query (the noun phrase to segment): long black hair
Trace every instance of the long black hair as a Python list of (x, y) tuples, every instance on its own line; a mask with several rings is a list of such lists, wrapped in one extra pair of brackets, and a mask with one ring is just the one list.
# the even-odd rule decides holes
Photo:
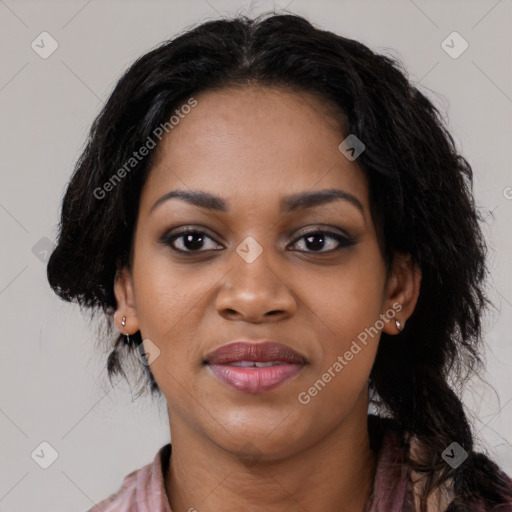
[[(372, 212), (382, 229), (384, 256), (389, 271), (395, 252), (410, 253), (422, 272), (420, 295), (415, 310), (400, 335), (382, 333), (369, 384), (382, 412), (395, 420), (403, 430), (404, 443), (414, 437), (425, 450), (421, 461), (406, 459), (411, 468), (426, 474), (421, 510), (425, 512), (427, 495), (445, 481), (452, 480), (455, 497), (448, 511), (486, 510), (512, 501), (505, 474), (485, 456), (474, 452), (471, 429), (460, 399), (448, 381), (461, 382), (481, 367), (481, 317), (491, 303), (485, 295), (487, 249), (479, 223), (482, 219), (472, 196), (472, 168), (457, 151), (439, 113), (431, 101), (411, 83), (397, 60), (375, 53), (361, 43), (315, 27), (303, 17), (289, 14), (272, 14), (253, 19), (244, 16), (206, 22), (161, 45), (139, 58), (124, 74), (93, 124), (86, 147), (76, 166), (63, 201), (58, 243), (46, 267), (50, 284), (59, 297), (102, 312), (110, 319), (117, 306), (112, 285), (117, 270), (129, 263), (141, 190), (153, 163), (154, 151), (131, 168), (125, 166), (136, 150), (155, 137), (155, 129), (169, 123), (170, 115), (201, 91), (255, 84), (272, 86), (286, 86), (318, 95), (342, 112), (346, 135), (353, 134), (366, 145), (357, 162), (368, 178)], [(109, 377), (123, 371), (120, 350), (133, 351), (142, 341), (139, 331), (126, 348), (122, 334), (114, 341), (107, 365)], [(443, 461), (441, 454), (454, 440), (470, 454), (467, 460), (455, 469)], [(160, 391), (148, 367), (144, 367), (152, 393)], [(113, 172), (124, 167), (121, 180), (112, 181)]]

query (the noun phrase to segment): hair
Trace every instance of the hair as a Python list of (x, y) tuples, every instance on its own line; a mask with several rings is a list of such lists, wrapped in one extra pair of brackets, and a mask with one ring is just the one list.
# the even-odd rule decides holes
[[(459, 154), (436, 106), (409, 81), (398, 60), (372, 51), (361, 43), (318, 28), (302, 17), (290, 14), (271, 14), (252, 19), (245, 16), (205, 22), (144, 54), (124, 73), (93, 124), (84, 150), (78, 161), (63, 200), (58, 240), (47, 266), (48, 283), (61, 298), (104, 313), (109, 321), (117, 305), (112, 285), (117, 271), (131, 262), (134, 227), (138, 211), (141, 190), (154, 162), (155, 150), (109, 189), (108, 197), (102, 199), (93, 194), (113, 178), (113, 170), (121, 169), (180, 105), (201, 92), (254, 84), (272, 87), (286, 87), (314, 94), (336, 109), (347, 135), (354, 134), (367, 146), (356, 162), (368, 179), (372, 214), (383, 235), (383, 255), (389, 273), (395, 253), (409, 253), (421, 271), (422, 279), (417, 306), (402, 332), (394, 336), (382, 332), (369, 386), (381, 411), (401, 427), (405, 443), (414, 438), (424, 449), (421, 461), (406, 458), (409, 467), (426, 475), (420, 510), (426, 512), (429, 493), (451, 479), (454, 497), (448, 511), (486, 510), (512, 501), (506, 475), (487, 456), (473, 451), (473, 435), (461, 401), (449, 381), (463, 383), (482, 366), (482, 313), (491, 303), (485, 294), (487, 249), (479, 223), (482, 219), (474, 203), (472, 170), (466, 159)], [(132, 353), (142, 341), (140, 331), (128, 340), (119, 333), (107, 361), (108, 376), (123, 373), (120, 348)], [(440, 454), (455, 440), (470, 454), (467, 460), (455, 469), (445, 463)], [(143, 367), (152, 393), (161, 393), (148, 367)]]

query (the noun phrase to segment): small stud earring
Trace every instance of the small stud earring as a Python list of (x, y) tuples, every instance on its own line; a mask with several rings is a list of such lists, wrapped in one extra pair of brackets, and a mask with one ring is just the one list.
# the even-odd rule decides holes
[(126, 318), (124, 315), (122, 318), (121, 325), (124, 326), (126, 325)]
[(398, 320), (395, 320), (395, 324), (399, 332), (400, 330), (400, 333), (403, 329), (402, 325), (401, 324)]

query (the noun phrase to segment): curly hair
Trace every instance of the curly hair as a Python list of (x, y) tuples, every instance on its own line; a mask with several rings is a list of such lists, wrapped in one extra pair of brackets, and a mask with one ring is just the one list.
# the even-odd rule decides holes
[[(317, 28), (301, 16), (277, 13), (253, 19), (240, 15), (230, 19), (209, 21), (187, 31), (140, 57), (123, 75), (92, 126), (85, 149), (79, 159), (63, 200), (58, 242), (48, 262), (47, 273), (50, 286), (63, 299), (99, 311), (109, 319), (117, 307), (112, 285), (117, 271), (131, 261), (133, 234), (142, 187), (152, 167), (154, 152), (111, 189), (107, 199), (100, 199), (90, 191), (100, 189), (148, 138), (188, 98), (203, 91), (248, 85), (286, 86), (318, 95), (336, 108), (347, 134), (354, 134), (367, 146), (356, 162), (368, 178), (371, 209), (383, 235), (384, 258), (389, 272), (395, 253), (409, 253), (422, 271), (421, 289), (415, 310), (400, 335), (381, 334), (377, 356), (370, 377), (370, 388), (381, 411), (401, 426), (405, 446), (413, 437), (424, 448), (422, 461), (406, 458), (410, 468), (427, 475), (420, 510), (426, 511), (428, 494), (450, 478), (455, 496), (447, 511), (487, 510), (512, 501), (506, 475), (485, 455), (473, 452), (473, 435), (461, 401), (450, 381), (461, 384), (481, 366), (482, 314), (491, 303), (485, 294), (487, 248), (479, 223), (482, 219), (472, 196), (472, 168), (458, 152), (437, 108), (411, 83), (398, 60), (374, 52), (361, 43)], [(132, 351), (142, 342), (140, 331), (122, 348), (123, 335), (118, 335), (107, 363), (109, 377), (123, 371), (119, 348)], [(445, 463), (440, 454), (455, 440), (469, 453), (468, 460), (455, 469)], [(152, 393), (160, 391), (147, 365), (144, 369)]]

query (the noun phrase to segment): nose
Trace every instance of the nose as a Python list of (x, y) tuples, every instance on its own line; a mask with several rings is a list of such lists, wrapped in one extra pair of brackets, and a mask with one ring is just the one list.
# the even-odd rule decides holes
[(229, 320), (237, 320), (258, 323), (281, 320), (293, 316), (297, 308), (297, 303), (277, 264), (272, 266), (270, 259), (263, 255), (269, 252), (267, 248), (255, 261), (249, 263), (235, 253), (233, 257), (233, 267), (227, 274), (216, 298), (216, 308), (220, 315)]

